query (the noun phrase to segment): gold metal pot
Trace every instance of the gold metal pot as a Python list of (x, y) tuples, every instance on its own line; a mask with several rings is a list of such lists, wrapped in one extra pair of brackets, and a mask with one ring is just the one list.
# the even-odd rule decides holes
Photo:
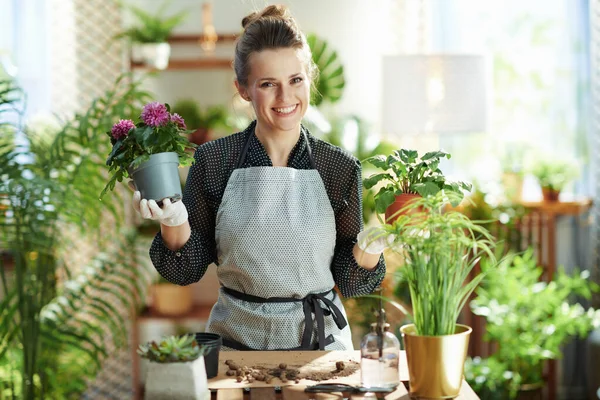
[(469, 339), (472, 329), (465, 325), (457, 324), (454, 335), (434, 336), (420, 336), (416, 334), (416, 328), (414, 323), (400, 327), (407, 357), (409, 373), (410, 393), (411, 397), (434, 399), (445, 399), (457, 397), (460, 391), (463, 378), (463, 373), (465, 361), (467, 355)]

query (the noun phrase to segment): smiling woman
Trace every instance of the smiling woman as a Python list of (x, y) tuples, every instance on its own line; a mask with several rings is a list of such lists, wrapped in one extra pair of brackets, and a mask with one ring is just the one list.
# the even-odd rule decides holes
[[(236, 86), (241, 97), (252, 104), (257, 118), (244, 131), (201, 145), (195, 153), (196, 161), (189, 173), (182, 201), (160, 208), (151, 200), (147, 202), (149, 209), (141, 213), (161, 222), (161, 231), (156, 237), (150, 250), (151, 259), (161, 276), (174, 283), (186, 286), (202, 278), (209, 264), (216, 263), (220, 282), (219, 297), (210, 315), (207, 331), (221, 335), (225, 350), (349, 350), (353, 347), (345, 310), (334, 286), (345, 296), (357, 296), (370, 293), (383, 281), (385, 266), (382, 255), (385, 238), (370, 240), (378, 232), (362, 231), (361, 165), (357, 159), (341, 149), (314, 137), (301, 123), (310, 101), (310, 91), (316, 72), (306, 38), (284, 6), (269, 6), (259, 13), (253, 13), (242, 20), (244, 31), (237, 40), (234, 64)], [(183, 222), (174, 227), (159, 216), (179, 214)]]

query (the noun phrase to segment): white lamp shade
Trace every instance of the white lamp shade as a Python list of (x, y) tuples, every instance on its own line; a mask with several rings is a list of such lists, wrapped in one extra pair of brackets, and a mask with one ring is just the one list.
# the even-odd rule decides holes
[(481, 132), (486, 131), (489, 111), (488, 76), (485, 57), (478, 55), (409, 55), (383, 56), (383, 111), (382, 126), (385, 133), (400, 135), (430, 132), (436, 133)]

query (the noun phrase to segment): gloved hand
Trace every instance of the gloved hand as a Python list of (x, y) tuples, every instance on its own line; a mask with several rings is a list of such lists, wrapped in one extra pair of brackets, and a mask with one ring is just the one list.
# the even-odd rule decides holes
[(188, 220), (188, 213), (186, 208), (182, 201), (178, 201), (173, 203), (167, 198), (162, 201), (163, 205), (159, 207), (155, 200), (141, 199), (141, 193), (135, 190), (132, 201), (134, 209), (145, 219), (157, 220), (162, 224), (168, 226), (180, 226)]
[(359, 233), (357, 236), (357, 243), (360, 249), (365, 252), (371, 254), (380, 254), (387, 248), (391, 247), (393, 245), (395, 238), (395, 234), (390, 234), (380, 227), (375, 226), (367, 228)]

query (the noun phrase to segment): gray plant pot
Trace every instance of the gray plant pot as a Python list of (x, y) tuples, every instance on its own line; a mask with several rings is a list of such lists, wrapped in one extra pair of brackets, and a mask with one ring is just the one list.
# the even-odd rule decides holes
[(169, 198), (173, 202), (180, 200), (182, 196), (180, 179), (178, 173), (179, 159), (177, 153), (173, 152), (166, 152), (151, 155), (148, 161), (144, 162), (134, 169), (130, 168), (128, 172), (132, 178), (138, 191), (141, 191), (141, 198), (146, 199), (154, 199), (160, 206), (165, 198)]

